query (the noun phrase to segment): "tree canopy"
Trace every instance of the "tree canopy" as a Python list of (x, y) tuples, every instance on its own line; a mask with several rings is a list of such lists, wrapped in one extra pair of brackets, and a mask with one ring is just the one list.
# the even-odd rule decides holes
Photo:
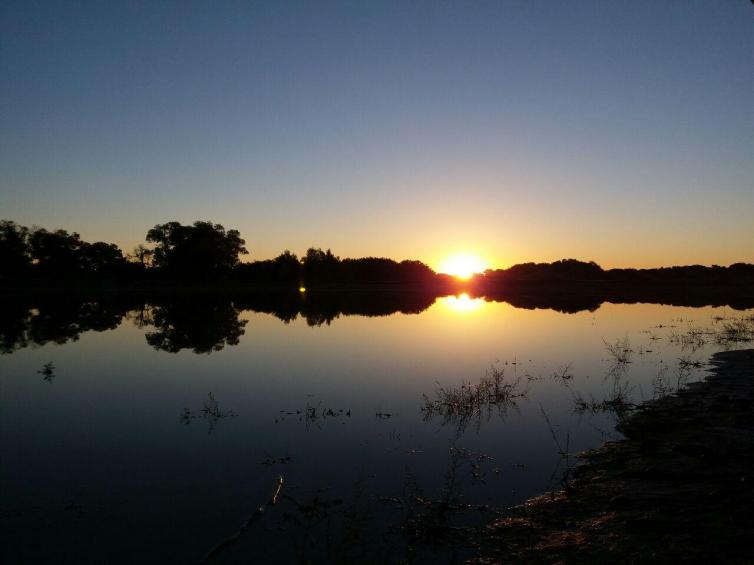
[(248, 252), (238, 230), (226, 230), (222, 225), (204, 221), (197, 221), (192, 225), (184, 225), (174, 221), (163, 224), (158, 224), (147, 232), (146, 241), (156, 244), (153, 257), (154, 265), (163, 269), (172, 274), (187, 277), (204, 277), (228, 272), (239, 264), (239, 256)]
[(0, 222), (0, 274), (9, 275), (18, 274), (23, 272), (31, 265), (31, 259), (28, 250), (28, 238), (29, 232), (28, 228), (18, 225), (12, 221), (4, 220)]

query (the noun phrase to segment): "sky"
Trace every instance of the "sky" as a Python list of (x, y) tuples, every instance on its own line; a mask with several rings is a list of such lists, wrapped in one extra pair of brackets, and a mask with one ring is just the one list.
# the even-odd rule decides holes
[(615, 267), (754, 262), (754, 7), (748, 0), (618, 1), (311, 2), (67, 1), (4, 0), (0, 8), (0, 219), (79, 232), (84, 239), (116, 242), (128, 252), (158, 222), (208, 220), (242, 231), (252, 260), (273, 257), (286, 248), (300, 254), (310, 246), (329, 248), (342, 257), (377, 256), (420, 259), (437, 268), (449, 254), (464, 252), (479, 255), (491, 267), (572, 257)]

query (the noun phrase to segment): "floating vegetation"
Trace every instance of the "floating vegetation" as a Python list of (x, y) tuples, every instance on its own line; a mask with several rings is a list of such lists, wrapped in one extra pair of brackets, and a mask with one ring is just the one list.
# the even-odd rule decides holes
[(612, 360), (614, 363), (624, 365), (632, 362), (631, 358), (633, 351), (628, 337), (627, 336), (622, 339), (618, 339), (613, 343), (608, 342), (603, 338), (603, 343)]
[[(287, 531), (299, 563), (326, 562), (348, 562), (335, 557), (346, 544), (351, 528), (358, 529), (358, 523), (369, 517), (357, 516), (345, 516), (349, 513), (343, 509), (344, 499), (337, 497), (324, 497), (320, 488), (311, 499), (301, 500), (288, 493), (282, 497), (287, 509), (282, 512), (279, 529)], [(333, 539), (336, 535), (339, 539), (337, 545)], [(334, 524), (338, 524), (340, 528), (333, 528)], [(329, 557), (325, 558), (323, 553)]]
[(660, 367), (656, 376), (652, 379), (653, 399), (661, 398), (675, 392), (671, 385), (667, 375), (669, 367), (665, 365)]
[(277, 457), (272, 457), (267, 455), (265, 459), (259, 463), (266, 466), (271, 466), (280, 464), (281, 465), (285, 465), (291, 462), (292, 460), (291, 456)]
[(224, 410), (220, 409), (219, 405), (212, 392), (210, 392), (207, 399), (204, 402), (203, 408), (197, 414), (188, 408), (184, 408), (180, 416), (180, 420), (184, 425), (188, 425), (194, 420), (199, 419), (203, 419), (209, 422), (209, 428), (208, 433), (211, 433), (219, 420), (227, 418), (237, 417), (237, 414), (231, 410)]
[[(485, 483), (487, 474), (485, 464), (490, 464), (495, 462), (495, 458), (488, 455), (482, 452), (459, 447), (450, 447), (451, 456), (464, 463), (468, 466), (469, 473), (471, 477), (472, 484)], [(491, 470), (497, 476), (500, 472), (499, 467), (496, 467)]]
[(702, 364), (696, 361), (681, 358), (673, 374), (669, 374), (671, 369), (667, 366), (660, 367), (657, 374), (652, 381), (653, 393), (653, 399), (659, 399), (678, 392), (686, 387), (693, 372), (701, 368)]
[(632, 400), (633, 387), (628, 381), (621, 379), (622, 375), (614, 375), (612, 381), (612, 390), (600, 400), (591, 395), (587, 399), (577, 392), (573, 392), (574, 412), (577, 414), (588, 414), (593, 415), (601, 413), (605, 413), (613, 415), (618, 423), (622, 422), (638, 406)]
[(312, 425), (319, 428), (329, 419), (336, 419), (341, 421), (341, 423), (345, 423), (345, 418), (351, 418), (351, 409), (335, 409), (328, 407), (323, 407), (320, 401), (314, 406), (308, 401), (304, 408), (293, 410), (280, 410), (279, 415), (275, 420), (276, 424), (287, 420), (292, 417), (298, 421), (302, 421), (306, 424), (307, 428)]
[[(540, 411), (549, 428), (550, 434), (557, 448), (559, 458), (551, 474), (549, 482), (551, 492), (551, 496), (555, 496), (552, 488), (555, 483), (555, 479), (560, 475), (560, 484), (562, 488), (568, 490), (568, 481), (572, 471), (573, 465), (571, 461), (570, 442), (571, 437), (570, 430), (566, 430), (564, 443), (560, 441), (556, 430), (543, 406), (540, 403)], [(564, 469), (562, 473), (560, 469)]]
[(542, 381), (543, 377), (540, 375), (533, 375), (531, 374), (527, 371), (525, 371), (524, 376), (529, 382), (536, 381)]
[(559, 441), (556, 431), (542, 405), (540, 403), (540, 411), (548, 426), (551, 435), (558, 449), (558, 455), (562, 458), (568, 458), (570, 455), (570, 431), (567, 430), (564, 444)]
[(438, 416), (442, 419), (442, 425), (451, 424), (456, 425), (458, 432), (462, 433), (472, 421), (478, 431), (483, 421), (489, 420), (493, 413), (497, 413), (500, 417), (504, 417), (508, 409), (516, 406), (516, 400), (525, 396), (525, 392), (519, 390), (520, 376), (510, 381), (506, 381), (503, 369), (492, 366), (481, 379), (478, 383), (464, 382), (459, 386), (453, 386), (446, 388), (438, 385), (434, 400), (423, 394), (424, 401), (421, 411), (424, 420), (428, 421)]
[(672, 331), (667, 338), (670, 343), (679, 347), (683, 350), (688, 350), (694, 352), (702, 348), (714, 339), (715, 332), (711, 329), (694, 328), (690, 328), (683, 332)]
[(719, 344), (726, 345), (754, 341), (754, 316), (745, 316), (738, 318), (722, 321), (721, 326), (715, 336), (716, 342)]
[(673, 331), (668, 338), (670, 342), (684, 349), (694, 352), (709, 344), (713, 344), (726, 349), (738, 346), (745, 343), (754, 341), (754, 316), (747, 315), (734, 318), (726, 318), (719, 316), (713, 317), (713, 326), (704, 328), (698, 327), (690, 327), (682, 332)]
[(619, 418), (623, 418), (631, 410), (636, 408), (636, 404), (632, 402), (628, 402), (622, 395), (617, 395), (610, 398), (606, 398), (598, 401), (593, 398), (586, 400), (582, 397), (578, 397), (574, 399), (575, 413), (590, 413), (594, 414), (607, 412), (616, 414)]
[(701, 361), (692, 359), (688, 356), (683, 356), (678, 359), (680, 369), (681, 368), (700, 368), (703, 366)]
[(47, 382), (51, 382), (54, 380), (55, 376), (54, 372), (55, 368), (53, 362), (48, 362), (43, 365), (42, 369), (36, 371), (43, 376), (43, 380)]
[[(416, 557), (416, 551), (422, 548), (458, 548), (468, 545), (467, 528), (470, 520), (478, 519), (485, 520), (484, 515), (495, 510), (486, 504), (471, 504), (468, 494), (464, 492), (464, 485), (472, 486), (484, 483), (488, 476), (500, 477), (500, 467), (495, 465), (495, 459), (479, 451), (454, 446), (449, 448), (449, 459), (440, 489), (434, 494), (426, 494), (409, 468), (405, 470), (404, 486), (402, 496), (382, 497), (381, 501), (393, 508), (400, 510), (403, 515), (402, 522), (389, 527), (388, 531), (399, 534), (406, 544), (407, 556), (403, 559), (394, 559), (390, 562), (413, 562), (408, 557)], [(457, 562), (446, 557), (445, 562)], [(435, 562), (439, 556), (435, 555), (431, 562)]]
[(558, 370), (552, 373), (552, 379), (555, 380), (565, 381), (569, 381), (573, 378), (572, 369), (572, 365), (573, 364), (569, 363), (564, 366), (559, 367)]

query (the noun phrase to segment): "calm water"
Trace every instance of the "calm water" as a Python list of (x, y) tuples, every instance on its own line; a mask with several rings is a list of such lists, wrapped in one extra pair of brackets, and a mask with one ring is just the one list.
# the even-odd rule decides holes
[[(561, 452), (575, 454), (615, 436), (616, 415), (610, 411), (579, 411), (576, 399), (595, 404), (618, 397), (625, 402), (637, 402), (677, 385), (679, 379), (701, 378), (705, 370), (678, 361), (705, 361), (720, 345), (679, 343), (674, 337), (693, 327), (715, 326), (719, 318), (744, 315), (728, 308), (691, 308), (654, 305), (603, 305), (596, 310), (566, 314), (547, 309), (527, 310), (463, 296), (440, 298), (422, 311), (374, 317), (355, 315), (283, 316), (227, 306), (127, 307), (104, 312), (98, 305), (76, 305), (68, 313), (18, 306), (18, 320), (4, 320), (5, 355), (0, 355), (0, 510), (3, 563), (198, 563), (218, 543), (237, 532), (248, 517), (269, 499), (280, 476), (284, 481), (277, 506), (268, 508), (239, 540), (211, 557), (210, 563), (390, 561), (408, 557), (421, 561), (452, 561), (455, 552), (420, 543), (422, 515), (433, 515), (432, 499), (470, 504), (472, 508), (447, 519), (458, 526), (492, 518), (479, 505), (507, 506), (556, 487), (569, 461)], [(503, 370), (514, 394), (512, 402), (468, 422), (423, 414), (424, 396), (434, 400), (438, 388), (478, 382), (491, 365)], [(631, 362), (618, 367), (604, 345), (628, 339)], [(50, 361), (52, 374), (38, 372)]]

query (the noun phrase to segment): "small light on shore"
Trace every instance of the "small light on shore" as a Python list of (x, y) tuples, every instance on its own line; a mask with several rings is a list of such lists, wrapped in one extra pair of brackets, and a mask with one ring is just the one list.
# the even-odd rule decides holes
[(306, 291), (306, 288), (304, 286), (300, 286), (298, 291), (302, 293)]

